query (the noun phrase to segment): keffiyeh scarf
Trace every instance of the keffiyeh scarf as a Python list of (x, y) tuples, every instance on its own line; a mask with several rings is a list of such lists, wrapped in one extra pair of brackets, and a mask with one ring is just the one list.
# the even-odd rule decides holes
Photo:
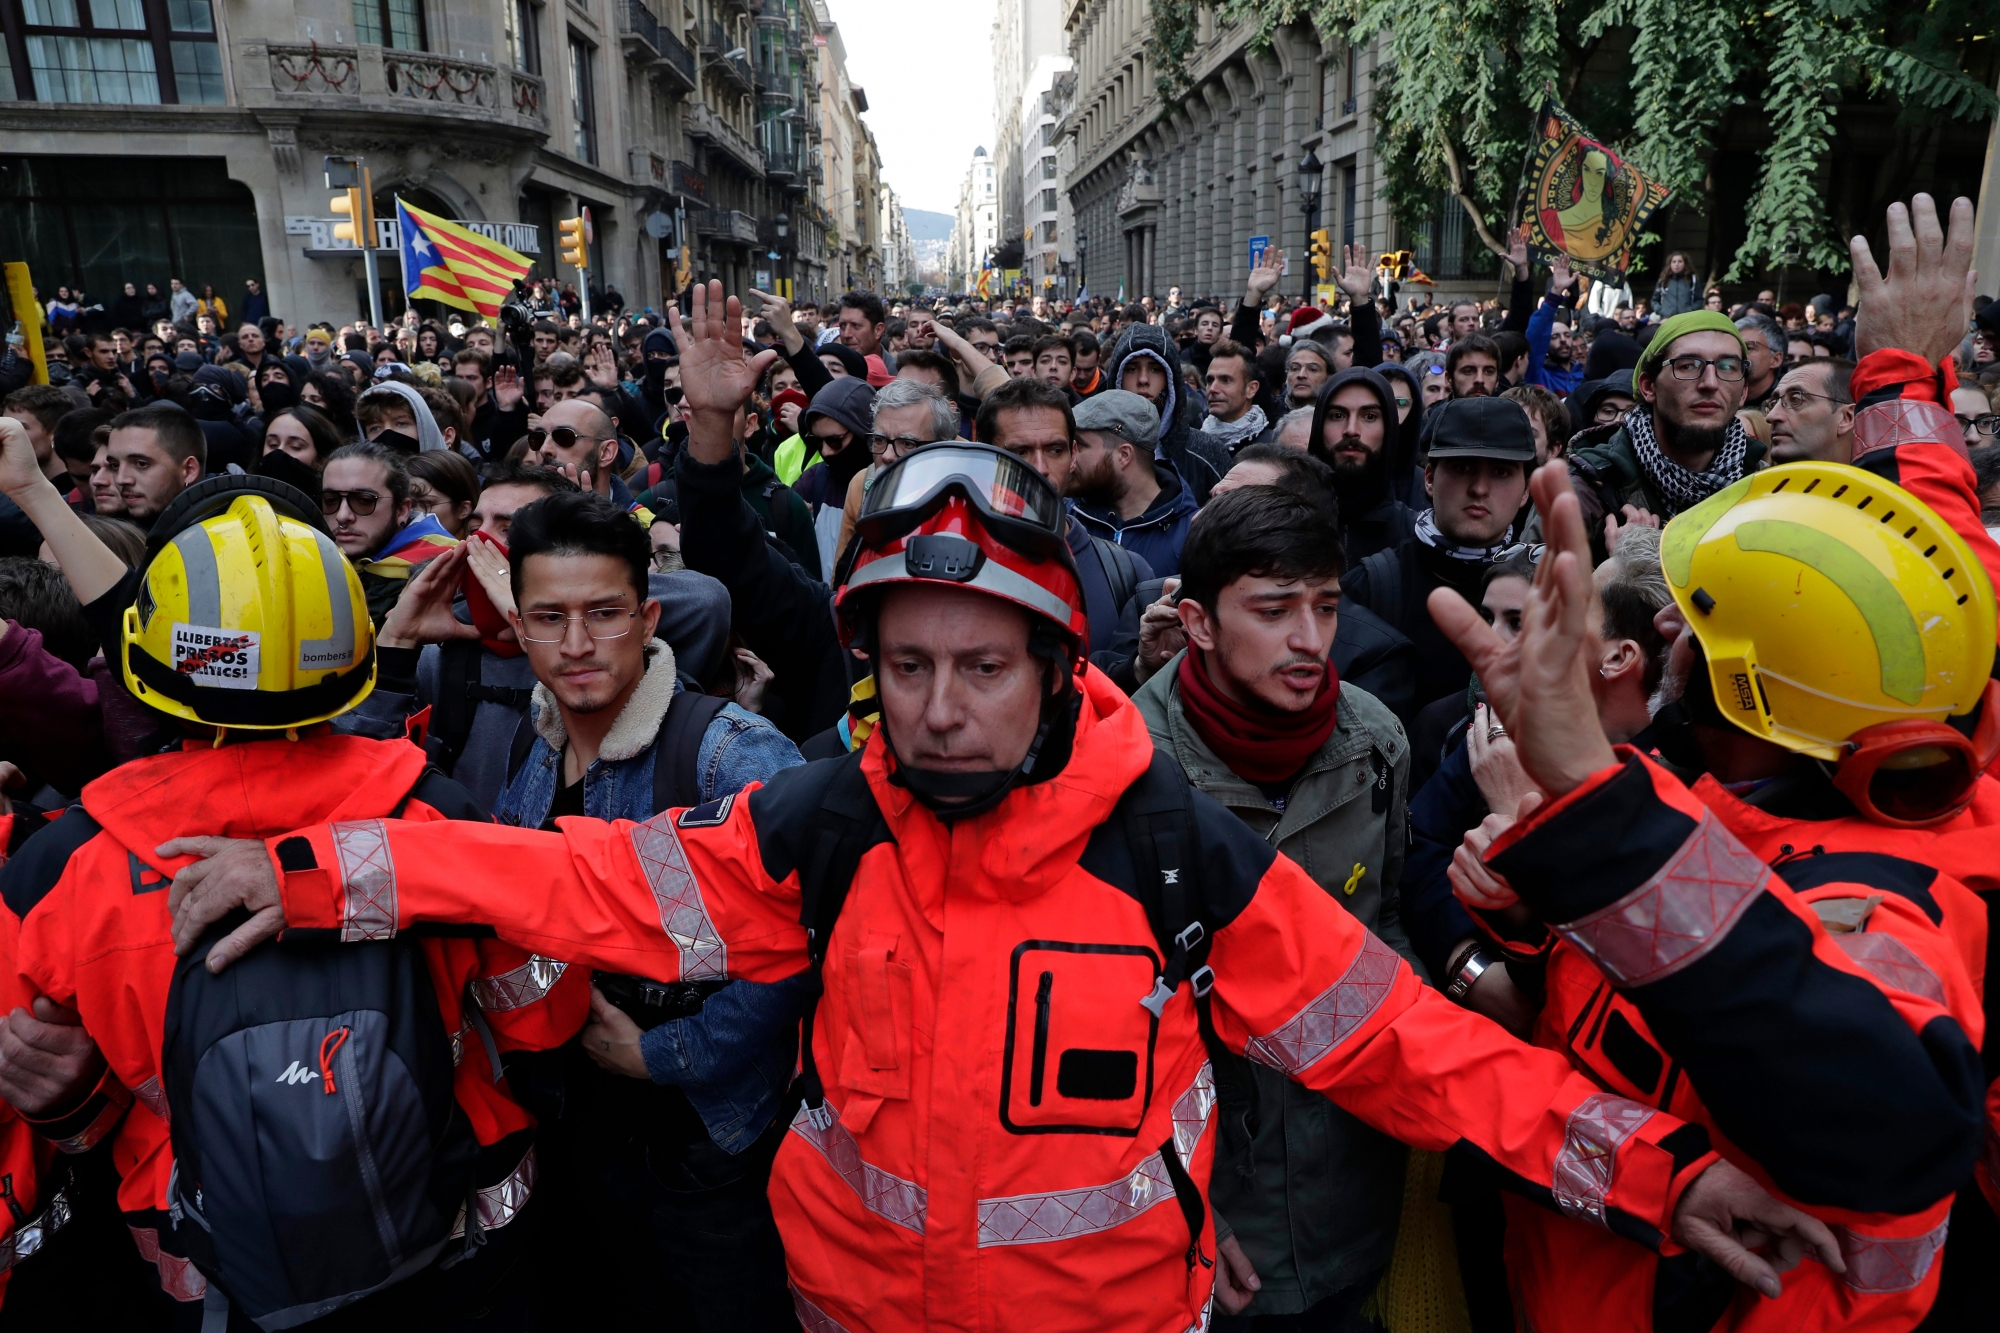
[(1637, 461), (1646, 477), (1667, 500), (1669, 512), (1660, 516), (1664, 520), (1693, 506), (1739, 480), (1744, 474), (1749, 433), (1740, 419), (1732, 416), (1723, 443), (1705, 470), (1694, 473), (1666, 456), (1657, 438), (1651, 411), (1642, 407), (1629, 412), (1623, 424), (1634, 446)]
[(1420, 542), (1452, 558), (1470, 563), (1485, 564), (1494, 563), (1524, 548), (1514, 541), (1514, 531), (1511, 526), (1498, 544), (1485, 547), (1472, 547), (1455, 545), (1442, 533), (1436, 522), (1434, 509), (1427, 509), (1417, 516), (1414, 535)]
[(1252, 404), (1244, 414), (1234, 422), (1224, 423), (1210, 413), (1200, 425), (1203, 432), (1219, 438), (1225, 447), (1233, 452), (1240, 443), (1252, 440), (1266, 429), (1268, 420), (1260, 405)]

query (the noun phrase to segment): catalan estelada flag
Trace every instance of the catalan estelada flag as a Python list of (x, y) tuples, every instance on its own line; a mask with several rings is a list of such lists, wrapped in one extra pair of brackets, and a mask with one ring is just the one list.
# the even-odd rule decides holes
[(354, 561), (357, 571), (395, 580), (406, 580), (431, 559), (443, 554), (459, 543), (433, 514), (425, 514), (410, 523), (388, 540), (380, 551), (371, 557)]
[(399, 198), (396, 202), (401, 238), (401, 253), (407, 296), (429, 298), (456, 308), (472, 311), (489, 320), (497, 318), (500, 305), (516, 279), (525, 278), (533, 262), (512, 249), (480, 235), (463, 226), (410, 206)]

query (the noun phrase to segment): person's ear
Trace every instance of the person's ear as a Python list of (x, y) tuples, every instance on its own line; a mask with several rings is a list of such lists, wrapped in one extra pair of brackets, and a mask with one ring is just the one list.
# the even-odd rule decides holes
[(1436, 463), (1427, 463), (1425, 467), (1424, 478), (1426, 495), (1434, 495), (1434, 480), (1436, 472)]
[(1215, 650), (1218, 641), (1216, 620), (1201, 603), (1192, 598), (1184, 598), (1178, 602), (1176, 610), (1185, 635), (1190, 645), (1206, 652)]
[(1599, 669), (1600, 676), (1609, 683), (1632, 671), (1643, 671), (1645, 659), (1641, 646), (1634, 640), (1621, 638), (1609, 640), (1605, 643)]
[(638, 620), (638, 626), (643, 634), (642, 642), (650, 643), (654, 637), (662, 612), (661, 605), (657, 599), (647, 597), (641, 605)]
[(180, 469), (183, 486), (190, 486), (200, 479), (203, 469), (202, 462), (191, 454), (180, 462)]

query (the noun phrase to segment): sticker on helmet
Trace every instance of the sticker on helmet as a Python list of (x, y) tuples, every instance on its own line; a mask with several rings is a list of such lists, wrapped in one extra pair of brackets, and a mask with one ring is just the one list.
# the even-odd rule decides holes
[(261, 635), (255, 631), (235, 630), (174, 622), (172, 634), (172, 663), (174, 671), (200, 685), (233, 689), (255, 689), (259, 670)]

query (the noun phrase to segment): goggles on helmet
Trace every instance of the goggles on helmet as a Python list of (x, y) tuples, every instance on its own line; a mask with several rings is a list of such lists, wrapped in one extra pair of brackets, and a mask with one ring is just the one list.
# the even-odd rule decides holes
[(1978, 725), (1971, 738), (1943, 722), (1920, 719), (1892, 721), (1864, 728), (1849, 738), (1833, 771), (1833, 784), (1868, 820), (1896, 827), (1929, 827), (1955, 817), (1972, 803), (1981, 777), (2000, 753), (2000, 681), (1986, 681)]
[(977, 510), (983, 527), (998, 540), (1032, 559), (1049, 559), (1065, 548), (1065, 518), (1060, 497), (1041, 474), (1014, 456), (991, 446), (965, 443), (929, 444), (898, 460), (868, 488), (856, 526), (864, 545), (878, 548), (908, 534), (945, 506), (952, 494), (960, 495)]

